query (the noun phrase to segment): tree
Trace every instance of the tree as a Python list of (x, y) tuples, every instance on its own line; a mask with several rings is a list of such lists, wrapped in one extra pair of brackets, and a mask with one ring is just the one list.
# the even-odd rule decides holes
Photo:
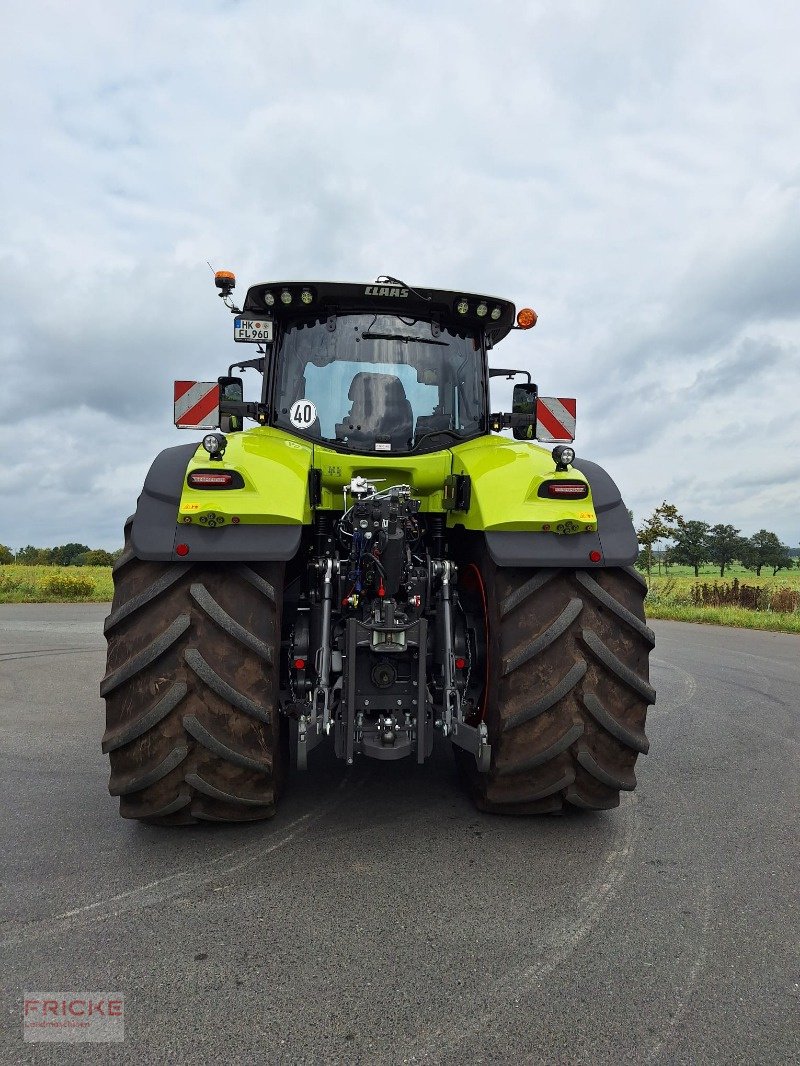
[(735, 560), (741, 558), (742, 554), (746, 552), (746, 540), (740, 536), (740, 530), (729, 524), (717, 524), (709, 529), (709, 559), (720, 567), (720, 576), (724, 577), (725, 569)]
[(53, 561), (53, 553), (54, 549), (46, 548), (38, 548), (28, 544), (26, 547), (20, 549), (17, 555), (16, 561), (21, 564), (26, 565), (50, 565)]
[(671, 559), (677, 563), (694, 567), (695, 578), (699, 576), (699, 567), (710, 559), (709, 531), (710, 527), (709, 523), (695, 520), (691, 520), (681, 523), (674, 535), (675, 543), (670, 550)]
[(10, 548), (4, 545), (0, 544), (0, 565), (10, 564), (14, 562), (14, 553)]
[(784, 569), (788, 570), (792, 568), (794, 561), (790, 553), (788, 546), (780, 543), (779, 549), (769, 563), (772, 567), (773, 577), (777, 574), (779, 570)]
[(636, 531), (639, 543), (644, 546), (644, 564), (649, 580), (651, 576), (654, 545), (660, 540), (674, 536), (677, 527), (683, 520), (675, 506), (664, 501), (654, 511), (650, 517), (644, 520), (640, 527)]
[(741, 560), (743, 565), (748, 569), (754, 570), (760, 577), (761, 569), (765, 566), (773, 568), (773, 576), (781, 569), (790, 569), (792, 565), (792, 559), (789, 547), (781, 543), (779, 537), (773, 532), (762, 529), (746, 540)]
[(105, 550), (101, 549), (93, 549), (74, 557), (72, 565), (79, 566), (112, 566), (114, 561), (112, 554)]
[(76, 558), (80, 555), (89, 551), (88, 545), (72, 542), (59, 546), (53, 549), (53, 553), (52, 562), (57, 565), (66, 566), (73, 565)]

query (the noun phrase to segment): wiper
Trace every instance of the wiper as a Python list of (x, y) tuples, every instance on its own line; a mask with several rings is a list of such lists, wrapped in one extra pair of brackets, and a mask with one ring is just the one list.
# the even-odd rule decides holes
[(449, 346), (449, 342), (438, 340), (431, 338), (383, 333), (365, 332), (360, 335), (366, 339), (392, 339), (402, 341), (406, 343), (413, 342), (422, 343), (440, 346)]

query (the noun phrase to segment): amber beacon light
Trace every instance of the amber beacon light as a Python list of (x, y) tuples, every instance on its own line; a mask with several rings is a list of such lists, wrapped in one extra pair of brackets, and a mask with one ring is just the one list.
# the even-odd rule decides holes
[(522, 308), (517, 315), (517, 326), (521, 329), (530, 329), (536, 325), (538, 317), (535, 311), (529, 308)]
[(215, 272), (214, 277), (216, 287), (221, 290), (223, 294), (229, 293), (235, 286), (235, 274), (229, 271), (221, 270)]

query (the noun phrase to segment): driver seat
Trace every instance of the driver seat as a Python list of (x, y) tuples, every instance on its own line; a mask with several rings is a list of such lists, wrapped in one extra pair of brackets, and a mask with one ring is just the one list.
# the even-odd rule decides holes
[(394, 375), (359, 371), (354, 377), (347, 396), (352, 402), (351, 409), (342, 422), (336, 424), (336, 437), (340, 440), (346, 437), (349, 443), (368, 448), (372, 450), (378, 437), (388, 439), (392, 450), (408, 448), (413, 434), (413, 412), (400, 379)]

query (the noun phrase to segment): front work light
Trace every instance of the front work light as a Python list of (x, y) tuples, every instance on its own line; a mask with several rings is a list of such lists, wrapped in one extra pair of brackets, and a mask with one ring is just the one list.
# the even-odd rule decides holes
[(484, 317), (488, 312), (488, 306), (484, 301), (478, 304), (476, 309), (476, 313), (478, 317)]
[(292, 300), (292, 293), (287, 289), (283, 289), (280, 295), (281, 302), (285, 305), (291, 304)]
[(264, 294), (264, 300), (265, 304), (269, 307), (273, 306), (275, 302), (275, 297), (273, 293), (267, 290)]
[(301, 293), (301, 299), (302, 303), (307, 305), (311, 303), (313, 299), (313, 296), (310, 290), (304, 288)]
[(469, 309), (469, 305), (466, 299), (462, 298), (457, 302), (456, 307), (457, 312), (462, 315), (467, 314)]

